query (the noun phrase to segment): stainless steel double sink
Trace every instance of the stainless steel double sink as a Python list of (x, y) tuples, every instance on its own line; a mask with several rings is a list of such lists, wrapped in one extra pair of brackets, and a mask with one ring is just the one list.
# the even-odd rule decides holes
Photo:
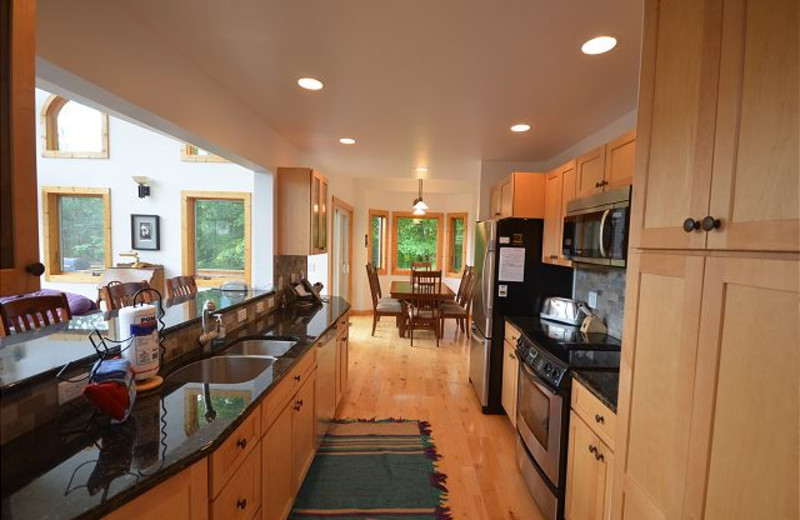
[(168, 376), (169, 381), (189, 383), (229, 384), (236, 384), (246, 382), (254, 379), (268, 369), (283, 355), (296, 345), (297, 341), (286, 339), (264, 337), (262, 338), (245, 338), (234, 343), (216, 356), (193, 362), (177, 370)]

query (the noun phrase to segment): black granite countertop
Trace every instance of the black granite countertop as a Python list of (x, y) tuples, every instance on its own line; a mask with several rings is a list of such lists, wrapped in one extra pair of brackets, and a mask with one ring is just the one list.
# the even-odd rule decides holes
[[(68, 322), (32, 331), (0, 338), (0, 392), (4, 393), (21, 384), (26, 384), (43, 377), (52, 377), (62, 366), (71, 361), (87, 364), (96, 359), (96, 352), (87, 338), (88, 334), (96, 329), (111, 339), (117, 339), (116, 310), (74, 317)], [(274, 290), (223, 291), (211, 289), (192, 295), (165, 301), (163, 318), (166, 334), (197, 322), (201, 318), (203, 305), (208, 301), (214, 301), (218, 312), (231, 309), (258, 298), (273, 294)]]
[[(274, 313), (270, 318), (271, 325), (260, 329), (256, 323), (248, 324), (247, 334), (297, 337), (299, 342), (273, 365), (255, 379), (246, 383), (227, 385), (218, 384), (172, 383), (168, 379), (156, 393), (139, 395), (131, 417), (122, 425), (111, 425), (107, 417), (94, 411), (81, 399), (65, 406), (56, 420), (2, 446), (0, 516), (5, 520), (63, 520), (99, 518), (206, 456), (223, 442), (295, 363), (350, 307), (344, 299), (334, 297), (320, 307), (310, 311), (285, 310)], [(211, 422), (206, 419), (206, 402), (212, 402), (216, 416)]]
[(617, 410), (619, 383), (619, 370), (584, 370), (578, 369), (573, 371), (573, 377), (577, 380), (602, 402), (616, 414)]

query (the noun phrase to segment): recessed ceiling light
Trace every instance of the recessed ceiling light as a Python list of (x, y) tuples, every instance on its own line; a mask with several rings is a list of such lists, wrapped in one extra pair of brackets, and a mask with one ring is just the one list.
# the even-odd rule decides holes
[(428, 169), (425, 167), (417, 167), (416, 170), (416, 172), (420, 174), (424, 174), (427, 173)]
[(355, 142), (357, 141), (353, 138), (346, 137), (344, 138), (340, 138), (339, 141), (341, 144), (350, 145), (357, 143)]
[(516, 124), (511, 127), (511, 131), (516, 132), (525, 132), (529, 131), (531, 127), (527, 124), (522, 123), (520, 124)]
[(298, 81), (298, 85), (303, 88), (309, 90), (321, 90), (323, 87), (323, 83), (317, 79), (313, 78), (305, 77), (307, 78), (300, 78)]
[(598, 36), (587, 41), (581, 46), (581, 50), (584, 54), (591, 55), (596, 55), (605, 53), (613, 49), (617, 44), (617, 39), (610, 36)]

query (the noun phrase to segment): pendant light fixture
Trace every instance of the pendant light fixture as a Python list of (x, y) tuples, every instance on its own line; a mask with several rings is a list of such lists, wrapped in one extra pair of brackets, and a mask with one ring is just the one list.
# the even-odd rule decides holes
[(413, 203), (414, 215), (420, 216), (425, 215), (425, 213), (429, 208), (423, 199), (423, 179), (419, 177), (418, 182), (418, 198), (415, 199)]

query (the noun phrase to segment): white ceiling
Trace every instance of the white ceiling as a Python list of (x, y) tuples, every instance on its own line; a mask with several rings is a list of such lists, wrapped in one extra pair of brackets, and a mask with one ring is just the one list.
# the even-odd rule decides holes
[[(358, 177), (411, 177), (415, 166), (427, 165), (433, 178), (469, 177), (481, 160), (544, 161), (636, 108), (642, 9), (642, 0), (225, 0), (121, 0), (126, 8), (298, 147), (311, 153), (324, 168)], [(620, 44), (609, 54), (590, 57), (579, 53), (584, 40), (602, 33), (617, 36)], [(319, 77), (326, 85), (320, 92), (303, 91), (295, 83), (301, 76)], [(528, 121), (534, 128), (523, 135), (509, 132), (510, 125)], [(337, 140), (347, 135), (359, 140), (355, 146), (342, 146)]]

